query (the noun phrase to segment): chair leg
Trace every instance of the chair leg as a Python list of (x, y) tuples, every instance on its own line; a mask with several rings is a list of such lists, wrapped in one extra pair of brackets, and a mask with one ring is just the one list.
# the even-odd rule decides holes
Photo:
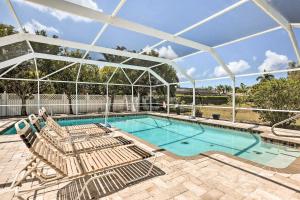
[[(23, 182), (23, 180), (25, 180), (27, 176), (31, 174), (36, 168), (39, 162), (38, 163), (36, 158), (33, 158), (25, 167), (16, 174), (15, 178), (10, 187), (11, 188), (15, 187), (16, 186), (17, 186)], [(22, 178), (18, 181), (18, 179), (20, 175), (23, 172), (25, 172)]]

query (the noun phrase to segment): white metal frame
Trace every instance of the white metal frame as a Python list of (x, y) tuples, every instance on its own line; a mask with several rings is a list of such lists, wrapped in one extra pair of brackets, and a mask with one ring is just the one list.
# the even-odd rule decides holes
[[(0, 38), (0, 47), (18, 42), (25, 41), (30, 49), (29, 53), (0, 63), (0, 69), (9, 68), (0, 75), (0, 79), (5, 80), (13, 80), (34, 81), (38, 81), (38, 94), (39, 92), (39, 83), (44, 81), (55, 82), (66, 82), (76, 84), (76, 115), (78, 112), (78, 101), (77, 97), (78, 89), (78, 84), (102, 84), (107, 86), (107, 96), (108, 94), (108, 85), (120, 85), (131, 86), (132, 90), (132, 98), (133, 96), (133, 87), (137, 86), (150, 87), (150, 110), (152, 110), (152, 87), (166, 86), (168, 91), (167, 110), (169, 114), (169, 91), (170, 85), (178, 84), (180, 83), (168, 83), (158, 74), (153, 71), (153, 68), (165, 64), (171, 65), (187, 79), (193, 86), (193, 92), (192, 115), (195, 115), (195, 91), (196, 83), (210, 80), (231, 79), (233, 87), (232, 110), (233, 108), (233, 123), (235, 120), (235, 110), (240, 108), (236, 108), (235, 103), (235, 81), (236, 77), (251, 76), (265, 73), (266, 72), (248, 74), (236, 75), (230, 70), (215, 49), (221, 47), (242, 41), (281, 29), (286, 30), (288, 34), (299, 63), (300, 61), (300, 53), (298, 44), (293, 29), (300, 27), (300, 23), (290, 23), (276, 10), (264, 0), (241, 0), (214, 14), (172, 35), (165, 32), (117, 17), (117, 14), (127, 0), (121, 0), (111, 15), (107, 15), (98, 11), (63, 0), (26, 0), (26, 1), (39, 4), (48, 7), (91, 19), (100, 22), (104, 24), (95, 37), (91, 44), (82, 44), (82, 43), (46, 37), (24, 33), (21, 22), (16, 13), (10, 0), (6, 0), (21, 32), (21, 33)], [(279, 24), (279, 26), (247, 36), (212, 47), (190, 40), (181, 37), (179, 36), (231, 11), (250, 1), (254, 3), (275, 21)], [(161, 39), (162, 40), (149, 48), (154, 48), (168, 41), (198, 50), (197, 52), (171, 60), (163, 58), (148, 56), (141, 53), (134, 53), (107, 48), (99, 46), (94, 46), (109, 25), (115, 26), (132, 31)], [(225, 77), (214, 78), (199, 80), (195, 80), (190, 76), (176, 63), (179, 59), (183, 59), (203, 52), (208, 52), (223, 68), (229, 76)], [(96, 83), (79, 81), (79, 78), (82, 64), (101, 66), (112, 64), (116, 69), (106, 83)], [(75, 58), (64, 56), (52, 55), (34, 52), (30, 42), (36, 42), (78, 49), (85, 50), (85, 55), (81, 58)], [(32, 58), (36, 69), (36, 75), (37, 79), (27, 79), (7, 78), (3, 76), (23, 62)], [(72, 63), (56, 71), (42, 77), (39, 77), (36, 58), (58, 60)], [(86, 57), (90, 51), (127, 57), (129, 58), (120, 63), (114, 63), (90, 60), (86, 59)], [(80, 65), (75, 82), (71, 81), (49, 80), (49, 77), (76, 64)], [(134, 58), (146, 60), (160, 63), (150, 67), (128, 65), (125, 63)], [(117, 84), (109, 83), (118, 69), (121, 69), (130, 84)], [(126, 73), (123, 68), (127, 68), (137, 70), (141, 70), (144, 72), (135, 80), (131, 80)], [(137, 81), (146, 73), (148, 73), (150, 85), (136, 85)], [(160, 85), (151, 85), (150, 74), (163, 83)], [(270, 73), (276, 73), (292, 71), (297, 71), (300, 69), (288, 69), (284, 70), (273, 71)], [(40, 100), (38, 100), (38, 105), (40, 104)]]

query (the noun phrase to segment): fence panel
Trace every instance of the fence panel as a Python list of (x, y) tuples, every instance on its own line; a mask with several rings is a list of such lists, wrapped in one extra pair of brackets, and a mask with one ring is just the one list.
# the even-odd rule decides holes
[[(40, 106), (45, 108), (52, 114), (70, 114), (70, 105), (69, 100), (66, 94), (40, 94)], [(78, 95), (78, 113), (104, 113), (106, 108), (106, 95), (92, 95), (86, 94), (84, 95)], [(7, 93), (5, 92), (0, 94), (0, 116), (16, 116), (21, 115), (21, 109), (22, 103), (20, 98), (15, 94)], [(114, 98), (113, 112), (120, 112), (124, 111), (126, 112), (130, 112), (132, 108), (131, 105), (132, 104), (131, 95), (116, 95)], [(26, 109), (27, 113), (38, 113), (38, 95), (34, 94), (31, 98), (26, 100)], [(71, 104), (74, 114), (76, 111), (76, 95), (71, 95)], [(134, 106), (136, 111), (138, 111), (139, 105), (139, 98), (134, 96)], [(110, 107), (111, 101), (111, 97), (108, 101)]]

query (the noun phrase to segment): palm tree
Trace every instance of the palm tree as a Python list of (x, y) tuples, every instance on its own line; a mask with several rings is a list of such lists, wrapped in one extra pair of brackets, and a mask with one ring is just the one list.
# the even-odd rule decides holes
[(220, 85), (216, 86), (216, 91), (220, 94), (224, 94), (225, 92), (225, 87), (223, 85)]
[[(300, 71), (291, 71), (289, 72), (288, 73), (288, 78), (290, 79), (299, 80), (300, 76)], [(288, 64), (288, 68), (291, 69), (300, 68), (300, 63), (297, 64), (296, 62), (289, 62)]]
[(257, 81), (261, 82), (268, 81), (274, 79), (274, 75), (266, 73), (266, 70), (264, 70), (264, 74), (261, 75), (256, 78)]
[(232, 91), (232, 87), (229, 85), (224, 85), (225, 93), (228, 93)]

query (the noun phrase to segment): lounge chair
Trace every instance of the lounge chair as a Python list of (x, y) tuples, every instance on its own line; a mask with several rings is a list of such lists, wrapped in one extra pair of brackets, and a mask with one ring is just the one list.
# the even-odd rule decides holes
[(42, 129), (38, 122), (37, 117), (33, 114), (32, 114), (28, 117), (30, 122), (30, 124), (34, 126), (38, 133), (37, 134), (44, 139), (49, 143), (56, 147), (59, 151), (65, 154), (74, 154), (76, 153), (92, 151), (97, 149), (101, 149), (110, 148), (122, 145), (127, 145), (132, 144), (132, 141), (128, 140), (121, 136), (114, 137), (94, 138), (91, 140), (79, 141), (61, 140), (60, 137), (56, 136), (56, 133), (51, 131), (51, 128), (48, 128), (46, 124)]
[[(108, 133), (112, 132), (111, 131), (111, 130), (104, 126), (99, 123), (92, 123), (94, 124), (89, 124), (75, 125), (62, 127), (62, 128), (68, 130), (66, 131), (72, 132), (81, 131), (87, 129), (99, 129), (103, 130)], [(39, 111), (39, 115), (46, 121), (48, 120), (56, 126), (60, 126), (53, 118), (48, 115), (46, 110), (43, 106)]]
[(96, 137), (109, 136), (107, 133), (101, 130), (97, 129), (86, 129), (82, 131), (78, 131), (70, 133), (61, 127), (51, 123), (52, 122), (45, 123), (44, 126), (42, 126), (40, 122), (39, 123), (39, 119), (35, 114), (31, 114), (28, 118), (30, 122), (36, 130), (38, 132), (40, 132), (43, 127), (48, 127), (47, 128), (52, 135), (59, 137), (60, 140), (71, 141), (81, 139), (82, 141), (82, 139), (86, 140), (91, 137)]
[[(86, 128), (71, 130), (70, 132), (69, 127), (61, 127), (52, 117), (48, 116), (45, 110), (40, 109), (39, 114), (45, 121), (47, 125), (61, 137), (66, 139), (70, 137), (75, 137), (73, 138), (80, 137), (99, 137), (107, 135), (111, 132), (109, 129), (105, 128), (104, 129), (101, 125), (97, 126), (94, 124), (96, 126), (90, 126), (90, 128)], [(89, 125), (84, 125), (87, 126)]]
[[(149, 176), (153, 168), (153, 162), (147, 173), (133, 180), (125, 181), (123, 177), (114, 170), (114, 168), (141, 161), (149, 158), (154, 155), (134, 145), (128, 146), (120, 146), (116, 148), (112, 148), (92, 151), (88, 153), (80, 153), (73, 156), (67, 155), (62, 153), (54, 146), (48, 143), (44, 140), (38, 137), (33, 131), (28, 122), (23, 119), (15, 124), (17, 133), (23, 141), (33, 156), (31, 160), (16, 176), (11, 187), (15, 189), (15, 197), (22, 198), (20, 193), (42, 189), (70, 180), (92, 174), (91, 178), (86, 182), (81, 191), (78, 191), (79, 194), (77, 199), (81, 199), (80, 198), (90, 182), (96, 179), (109, 174), (112, 174), (126, 185)], [(28, 177), (34, 177), (40, 180), (40, 185), (34, 188), (20, 190), (19, 185)], [(43, 164), (55, 171), (55, 174), (50, 176), (44, 173), (42, 165)], [(106, 172), (99, 175), (92, 175), (97, 172)], [(20, 124), (25, 124), (24, 128), (20, 128)], [(23, 176), (19, 175), (24, 172)]]

